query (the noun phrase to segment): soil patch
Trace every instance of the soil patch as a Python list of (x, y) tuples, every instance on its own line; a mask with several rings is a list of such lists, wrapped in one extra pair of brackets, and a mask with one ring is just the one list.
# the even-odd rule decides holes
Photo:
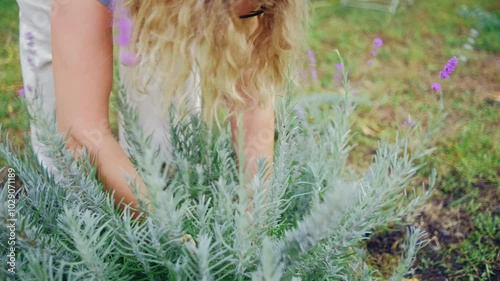
[[(420, 251), (414, 264), (416, 280), (439, 281), (464, 280), (465, 277), (463, 273), (464, 262), (460, 262), (464, 254), (458, 247), (474, 230), (473, 215), (465, 211), (466, 201), (452, 194), (436, 194), (423, 208), (421, 212), (416, 218), (413, 224), (425, 230), (428, 234), (429, 243)], [(370, 255), (369, 263), (376, 267), (385, 276), (389, 276), (403, 250), (406, 227), (392, 227), (391, 230), (373, 235), (367, 243), (367, 248)], [(500, 216), (500, 192), (497, 184), (482, 180), (477, 180), (472, 186), (478, 190), (478, 196), (484, 203), (478, 212), (491, 212), (492, 216)], [(500, 268), (493, 268), (494, 276), (500, 276)], [(493, 241), (496, 247), (500, 247), (500, 241)]]

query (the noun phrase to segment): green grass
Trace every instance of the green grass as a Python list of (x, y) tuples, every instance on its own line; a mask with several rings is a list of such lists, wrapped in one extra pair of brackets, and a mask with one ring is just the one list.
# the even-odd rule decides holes
[[(404, 129), (401, 124), (410, 115), (425, 126), (438, 110), (437, 96), (430, 90), (430, 85), (439, 80), (439, 71), (452, 55), (466, 55), (468, 60), (460, 63), (450, 79), (442, 82), (446, 113), (445, 125), (432, 142), (438, 150), (428, 158), (429, 166), (424, 170), (423, 176), (432, 168), (438, 169), (440, 180), (435, 200), (447, 201), (446, 210), (461, 210), (470, 218), (470, 232), (456, 243), (448, 244), (437, 253), (442, 259), (435, 259), (426, 251), (419, 256), (418, 269), (423, 272), (432, 269), (441, 270), (451, 278), (461, 278), (483, 280), (495, 280), (492, 274), (500, 271), (495, 262), (499, 257), (498, 249), (500, 240), (494, 230), (499, 228), (498, 203), (500, 184), (500, 146), (499, 105), (489, 105), (484, 99), (499, 94), (498, 84), (500, 56), (500, 32), (498, 26), (499, 13), (500, 7), (496, 0), (460, 0), (414, 1), (414, 5), (409, 5), (403, 0), (396, 15), (377, 11), (341, 7), (338, 1), (312, 1), (314, 9), (310, 38), (311, 49), (315, 50), (320, 84), (304, 87), (303, 92), (330, 92), (334, 95), (340, 92), (341, 86), (332, 81), (337, 60), (334, 50), (338, 49), (344, 57), (352, 86), (363, 103), (358, 106), (354, 123), (355, 136), (353, 140), (357, 145), (350, 160), (361, 168), (366, 166), (380, 137), (393, 137), (397, 128)], [(15, 1), (1, 1), (0, 6), (0, 101), (0, 121), (7, 132), (17, 138), (16, 144), (22, 145), (20, 135), (28, 130), (29, 126), (25, 112), (21, 112), (16, 90), (23, 87), (18, 55), (17, 6)], [(371, 43), (376, 36), (382, 38), (385, 42), (372, 66), (365, 63), (370, 57)], [(473, 50), (465, 50), (462, 46), (466, 41), (472, 27), (480, 31)], [(465, 18), (460, 15), (460, 8), (481, 8), (474, 16)], [(391, 267), (390, 263), (373, 265), (383, 267)], [(6, 164), (0, 158), (0, 166)]]
[[(29, 124), (26, 113), (22, 111), (22, 107), (17, 92), (23, 85), (22, 81), (19, 55), (18, 48), (18, 41), (19, 37), (17, 31), (18, 28), (17, 17), (18, 10), (16, 1), (1, 1), (0, 6), (0, 42), (0, 78), (0, 122), (4, 130), (8, 131), (11, 136), (16, 136), (16, 145), (22, 145), (21, 132), (29, 129)], [(0, 167), (5, 165), (4, 160), (0, 158)]]
[(499, 265), (495, 264), (500, 260), (500, 249), (496, 244), (500, 239), (500, 232), (497, 231), (500, 229), (500, 216), (494, 216), (490, 213), (480, 213), (474, 220), (475, 231), (469, 236), (466, 239), (463, 243), (458, 246), (459, 251), (465, 254), (457, 261), (465, 263), (464, 272), (468, 278), (479, 278), (483, 280), (492, 280), (495, 278), (492, 273), (493, 269)]

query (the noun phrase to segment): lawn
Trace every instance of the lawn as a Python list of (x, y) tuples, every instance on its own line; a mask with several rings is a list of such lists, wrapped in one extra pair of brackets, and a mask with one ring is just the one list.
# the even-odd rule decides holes
[[(434, 120), (439, 109), (438, 95), (430, 88), (435, 81), (442, 85), (444, 109), (447, 114), (438, 133), (432, 138), (431, 143), (437, 150), (426, 158), (427, 165), (421, 172), (423, 181), (434, 167), (438, 172), (437, 191), (419, 213), (416, 220), (388, 226), (378, 230), (366, 243), (370, 254), (369, 264), (385, 276), (396, 265), (406, 224), (419, 225), (429, 233), (429, 243), (420, 253), (415, 264), (415, 280), (498, 280), (500, 273), (500, 210), (499, 206), (500, 192), (500, 113), (500, 2), (493, 0), (478, 0), (402, 1), (395, 14), (383, 11), (343, 7), (338, 0), (332, 1), (313, 1), (310, 37), (310, 55), (314, 52), (316, 76), (310, 74), (308, 65), (301, 78), (300, 96), (320, 93), (337, 95), (343, 88), (336, 77), (338, 60), (335, 50), (339, 50), (345, 61), (354, 97), (359, 101), (353, 121), (354, 137), (352, 141), (356, 146), (348, 162), (360, 169), (365, 168), (371, 159), (380, 138), (393, 138), (397, 129), (405, 130), (410, 118), (426, 127)], [(29, 123), (18, 99), (18, 90), (23, 87), (18, 53), (17, 6), (16, 1), (1, 1), (0, 6), (0, 79), (0, 119), (2, 126), (14, 143), (23, 147), (21, 135), (29, 130)], [(438, 73), (452, 56), (460, 57), (459, 64), (449, 79), (442, 80)], [(374, 58), (372, 54), (375, 37), (384, 41)], [(322, 122), (317, 116), (307, 115), (306, 123)], [(0, 166), (5, 166), (4, 160), (0, 158)]]

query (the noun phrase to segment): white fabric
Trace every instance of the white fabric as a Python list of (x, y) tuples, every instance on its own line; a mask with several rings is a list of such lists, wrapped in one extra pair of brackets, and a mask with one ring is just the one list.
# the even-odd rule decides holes
[[(167, 111), (168, 107), (163, 104), (162, 92), (160, 87), (162, 84), (154, 78), (149, 82), (145, 93), (142, 93), (132, 86), (133, 82), (133, 67), (127, 67), (120, 63), (119, 69), (121, 82), (127, 90), (127, 95), (129, 103), (136, 107), (138, 112), (138, 121), (146, 136), (152, 134), (152, 147), (160, 147), (160, 153), (161, 161), (170, 163), (171, 157), (170, 153), (171, 149), (171, 145), (169, 137), (169, 115)], [(199, 74), (192, 74), (187, 83), (185, 92), (189, 92), (187, 104), (187, 110), (194, 113), (199, 113), (201, 110), (201, 91), (199, 85)], [(128, 151), (124, 135), (124, 127), (120, 119), (119, 122), (119, 143), (125, 150), (128, 155), (130, 155)], [(167, 79), (162, 77), (161, 79)]]

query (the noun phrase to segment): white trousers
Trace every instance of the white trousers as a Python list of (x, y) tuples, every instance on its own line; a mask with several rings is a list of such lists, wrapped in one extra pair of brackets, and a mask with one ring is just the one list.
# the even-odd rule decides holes
[[(35, 95), (35, 89), (43, 102), (43, 115), (55, 114), (55, 102), (50, 29), (51, 3), (55, 1), (53, 12), (57, 12), (58, 5), (64, 5), (67, 0), (17, 0), (20, 9), (19, 14), (19, 37), (20, 55), (23, 79), (25, 87), (25, 97), (31, 102)], [(130, 103), (137, 108), (140, 125), (146, 135), (152, 135), (152, 144), (159, 147), (164, 162), (169, 161), (170, 157), (169, 153), (171, 145), (169, 139), (168, 114), (161, 104), (162, 98), (159, 86), (153, 84), (147, 87), (147, 96), (132, 88), (132, 68), (120, 64), (121, 80), (127, 90), (127, 96)], [(36, 153), (38, 159), (47, 170), (57, 173), (54, 168), (52, 160), (44, 154), (45, 147), (37, 137), (38, 127), (32, 121), (30, 125), (32, 145)], [(198, 86), (199, 74), (193, 74), (189, 80), (186, 90), (191, 92), (188, 107), (198, 112), (201, 107), (201, 93)], [(123, 122), (119, 120), (119, 142), (126, 153), (130, 155), (124, 138)]]

